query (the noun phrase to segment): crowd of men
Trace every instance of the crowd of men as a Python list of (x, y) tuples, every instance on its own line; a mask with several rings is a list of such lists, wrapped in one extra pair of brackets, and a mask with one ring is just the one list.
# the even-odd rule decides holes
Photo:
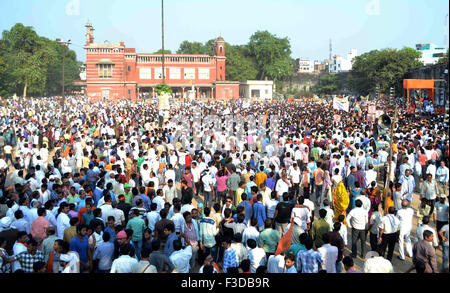
[[(334, 110), (328, 101), (220, 102), (173, 103), (168, 121), (161, 120), (156, 104), (130, 101), (93, 103), (74, 97), (67, 99), (64, 111), (56, 98), (2, 100), (0, 106), (0, 265), (1, 273), (156, 273), (167, 272), (190, 273), (383, 273), (394, 272), (392, 260), (397, 247), (399, 259), (412, 262), (409, 271), (432, 273), (448, 271), (448, 217), (449, 153), (448, 122), (443, 116), (433, 115), (423, 118), (400, 110), (393, 137), (375, 121), (369, 121), (366, 107), (346, 112)], [(379, 107), (392, 117), (392, 106), (379, 103)], [(354, 265), (358, 254), (365, 264), (358, 270)], [(392, 167), (387, 166), (392, 143)], [(385, 190), (384, 183), (387, 178), (389, 187)], [(436, 257), (440, 249), (442, 260)], [(371, 250), (366, 251), (367, 240)]]

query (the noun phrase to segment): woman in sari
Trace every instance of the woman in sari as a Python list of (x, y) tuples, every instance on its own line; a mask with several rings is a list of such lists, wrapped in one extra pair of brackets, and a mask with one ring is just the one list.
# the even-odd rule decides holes
[(346, 215), (346, 211), (349, 204), (349, 196), (347, 191), (342, 181), (341, 181), (335, 189), (334, 188), (332, 192), (333, 200), (333, 207), (335, 215), (334, 216), (334, 222), (337, 222), (340, 215), (344, 215), (344, 223), (346, 223), (345, 221)]

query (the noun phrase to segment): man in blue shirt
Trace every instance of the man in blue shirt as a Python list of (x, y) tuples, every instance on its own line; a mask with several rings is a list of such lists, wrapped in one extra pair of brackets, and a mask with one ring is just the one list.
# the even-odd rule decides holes
[(139, 190), (140, 191), (140, 195), (139, 195), (142, 199), (144, 203), (144, 206), (147, 211), (150, 211), (151, 201), (151, 200), (145, 193), (145, 187), (143, 186), (141, 186)]
[(179, 238), (177, 234), (175, 232), (175, 228), (174, 223), (169, 223), (165, 226), (164, 231), (165, 235), (167, 235), (167, 239), (164, 248), (164, 253), (168, 258), (174, 252), (173, 243), (173, 241), (178, 239)]
[(276, 189), (275, 188), (276, 183), (276, 179), (274, 178), (275, 174), (273, 171), (271, 172), (270, 172), (269, 176), (266, 180), (265, 184), (267, 185), (265, 186), (272, 190)]
[[(245, 193), (244, 192), (241, 196), (242, 201), (239, 205), (238, 207), (241, 206), (244, 208), (245, 212), (245, 218), (244, 223), (247, 223), (250, 218), (251, 220), (253, 213), (253, 211), (251, 203), (247, 200), (247, 194)], [(236, 219), (237, 221), (237, 218)]]
[(87, 225), (84, 224), (80, 224), (76, 226), (77, 234), (71, 241), (70, 244), (70, 250), (78, 253), (80, 260), (80, 272), (85, 272), (92, 271), (93, 267), (92, 256), (88, 239), (87, 232)]
[(265, 221), (266, 219), (266, 215), (265, 208), (262, 202), (262, 194), (258, 194), (257, 197), (257, 201), (253, 206), (253, 218), (256, 218), (258, 221), (258, 228), (261, 232), (263, 230)]
[(97, 184), (97, 186), (94, 191), (93, 193), (94, 197), (94, 204), (96, 207), (99, 201), (103, 196), (104, 183), (106, 183), (102, 180), (100, 180)]
[(96, 268), (96, 272), (99, 273), (109, 273), (112, 265), (112, 260), (114, 253), (114, 246), (113, 242), (110, 241), (111, 236), (108, 232), (104, 232), (102, 237), (103, 241), (96, 249), (93, 256), (93, 260)]

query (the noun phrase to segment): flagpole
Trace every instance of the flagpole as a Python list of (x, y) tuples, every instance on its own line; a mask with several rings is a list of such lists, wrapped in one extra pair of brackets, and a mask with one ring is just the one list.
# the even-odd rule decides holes
[(386, 215), (387, 213), (387, 195), (390, 181), (390, 177), (392, 165), (393, 153), (393, 144), (394, 128), (397, 118), (397, 105), (396, 105), (394, 110), (394, 114), (390, 130), (390, 152), (388, 162), (388, 171), (385, 182), (384, 197), (384, 211)]

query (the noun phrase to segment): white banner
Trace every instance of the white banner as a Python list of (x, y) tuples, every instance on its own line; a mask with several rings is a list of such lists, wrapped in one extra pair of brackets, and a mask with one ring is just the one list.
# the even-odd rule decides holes
[(350, 104), (348, 100), (348, 97), (342, 98), (335, 97), (333, 100), (333, 108), (338, 110), (342, 110), (346, 112), (349, 112), (349, 108)]

